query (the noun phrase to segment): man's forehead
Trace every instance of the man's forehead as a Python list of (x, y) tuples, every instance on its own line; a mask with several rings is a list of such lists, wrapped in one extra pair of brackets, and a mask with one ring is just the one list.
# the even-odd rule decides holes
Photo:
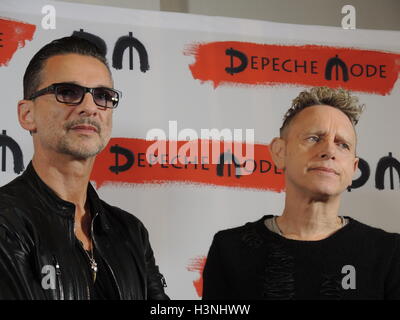
[(41, 73), (41, 78), (42, 82), (78, 82), (82, 84), (87, 81), (91, 82), (91, 86), (112, 86), (113, 81), (110, 73), (107, 67), (97, 58), (90, 56), (77, 54), (71, 53), (73, 54), (67, 54), (52, 56), (46, 60)]
[(353, 125), (347, 115), (340, 110), (330, 106), (318, 105), (314, 106), (308, 107), (299, 112), (292, 120), (291, 126), (297, 134), (311, 132), (325, 134), (333, 130), (339, 135), (348, 139), (355, 139), (356, 133)]

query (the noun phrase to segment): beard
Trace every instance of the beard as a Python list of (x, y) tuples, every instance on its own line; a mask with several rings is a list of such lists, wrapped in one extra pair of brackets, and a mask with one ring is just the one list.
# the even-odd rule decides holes
[[(71, 141), (68, 137), (64, 137), (59, 143), (57, 148), (57, 152), (72, 156), (78, 160), (85, 160), (95, 156), (103, 150), (106, 144), (106, 143), (101, 140), (95, 144), (91, 142), (91, 145), (88, 145), (84, 140), (81, 144), (80, 141)], [(84, 137), (81, 139), (85, 139)]]
[[(64, 126), (65, 131), (66, 129), (67, 134), (62, 137), (59, 141), (56, 148), (57, 152), (65, 154), (73, 157), (78, 160), (85, 160), (95, 156), (102, 151), (105, 147), (107, 143), (106, 139), (102, 135), (102, 131), (100, 125), (95, 121), (87, 118), (68, 122)], [(71, 128), (77, 125), (82, 125), (84, 124), (92, 125), (96, 127), (98, 136), (96, 140), (91, 136), (82, 135), (78, 134), (78, 138), (72, 138), (72, 136), (68, 134), (70, 132)]]

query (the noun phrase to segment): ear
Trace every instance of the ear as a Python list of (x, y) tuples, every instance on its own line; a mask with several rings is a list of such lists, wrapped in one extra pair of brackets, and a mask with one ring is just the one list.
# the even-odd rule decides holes
[(21, 126), (32, 133), (36, 133), (36, 125), (34, 121), (34, 110), (33, 105), (34, 105), (33, 101), (29, 100), (20, 100), (18, 103), (18, 119)]
[(353, 167), (354, 165), (353, 170), (354, 168), (353, 174), (355, 173), (358, 167), (359, 162), (359, 158), (357, 157), (355, 157)]
[(277, 168), (283, 170), (285, 169), (285, 161), (286, 143), (282, 138), (276, 137), (271, 141), (270, 146), (270, 150), (272, 158)]

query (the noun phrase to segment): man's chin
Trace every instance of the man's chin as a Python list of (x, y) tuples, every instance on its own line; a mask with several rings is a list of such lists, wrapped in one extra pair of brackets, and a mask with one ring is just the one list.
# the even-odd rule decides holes
[(82, 161), (87, 160), (88, 160), (95, 157), (98, 153), (88, 152), (67, 152), (69, 153), (64, 153), (69, 156), (74, 160)]
[(316, 200), (317, 201), (326, 202), (335, 198), (339, 197), (340, 195), (343, 191), (339, 191), (336, 189), (323, 188), (319, 188), (312, 191), (312, 198)]
[(76, 148), (64, 146), (58, 150), (62, 153), (70, 156), (76, 160), (86, 160), (94, 157), (98, 154), (103, 150), (103, 146), (99, 146), (93, 147), (94, 146), (88, 147), (81, 146), (78, 148)]

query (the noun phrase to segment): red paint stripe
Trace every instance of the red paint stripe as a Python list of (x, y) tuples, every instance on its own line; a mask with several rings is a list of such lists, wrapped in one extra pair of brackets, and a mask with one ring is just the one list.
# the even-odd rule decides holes
[(199, 276), (199, 278), (198, 279), (193, 281), (193, 285), (195, 288), (198, 297), (202, 297), (203, 289), (203, 271), (205, 266), (206, 260), (206, 256), (199, 256), (192, 259), (191, 259), (190, 263), (187, 267), (187, 270), (190, 271), (194, 272), (198, 272)]
[[(170, 141), (168, 142), (165, 154), (158, 158), (164, 160), (163, 163), (153, 164), (148, 162), (145, 155), (147, 150), (154, 142), (141, 139), (117, 138), (113, 138), (102, 152), (97, 156), (92, 173), (91, 180), (95, 181), (98, 188), (107, 183), (140, 184), (144, 184), (148, 183), (157, 184), (172, 182), (186, 183), (190, 184), (197, 183), (211, 185), (245, 188), (251, 188), (281, 192), (284, 190), (284, 177), (283, 173), (276, 169), (271, 158), (268, 146), (259, 144), (254, 145), (254, 157), (256, 165), (254, 172), (248, 175), (243, 175), (236, 177), (234, 173), (234, 165), (225, 164), (222, 177), (217, 175), (218, 169), (218, 164), (185, 164), (178, 163), (174, 165), (170, 164), (168, 158), (169, 154), (168, 149)], [(111, 151), (117, 146), (125, 150), (129, 150), (134, 157), (134, 162), (128, 169), (117, 173), (112, 171), (112, 167), (116, 165), (117, 159), (117, 155)], [(123, 154), (118, 154), (119, 167), (127, 163), (127, 159)], [(177, 146), (178, 150), (188, 142), (184, 141), (178, 141)], [(207, 140), (199, 140), (198, 147), (199, 154), (201, 154), (201, 142), (210, 142)], [(222, 142), (218, 142), (222, 153), (224, 147)], [(245, 144), (240, 143), (244, 151)], [(211, 144), (208, 144), (211, 156)], [(229, 166), (232, 172), (228, 176)]]
[(21, 48), (25, 46), (25, 41), (32, 40), (36, 27), (35, 25), (25, 23), (12, 20), (0, 19), (0, 38), (1, 39), (0, 44), (0, 66), (7, 65), (18, 48)]
[[(184, 54), (195, 56), (195, 61), (190, 67), (194, 79), (213, 82), (215, 88), (222, 84), (233, 85), (242, 84), (254, 86), (263, 85), (271, 86), (284, 84), (318, 86), (340, 87), (351, 90), (385, 95), (391, 92), (398, 77), (400, 62), (400, 55), (388, 52), (313, 45), (295, 46), (273, 45), (231, 41), (233, 42), (215, 42), (193, 45), (188, 47)], [(328, 61), (336, 56), (346, 65), (349, 78), (344, 82), (342, 69), (334, 63), (331, 74), (331, 80), (327, 80), (325, 73)], [(240, 65), (242, 60), (226, 52), (231, 49), (242, 53), (247, 57), (248, 65), (243, 71), (231, 74), (225, 68), (232, 66), (236, 67)]]

